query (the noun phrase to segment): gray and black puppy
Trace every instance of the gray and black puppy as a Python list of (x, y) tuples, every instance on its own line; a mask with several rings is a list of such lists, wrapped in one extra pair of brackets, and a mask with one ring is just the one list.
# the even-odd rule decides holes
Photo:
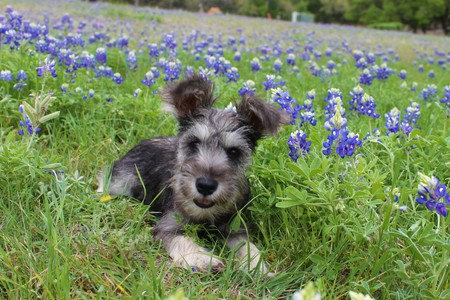
[[(237, 249), (236, 254), (242, 267), (267, 273), (267, 266), (261, 261), (259, 250), (249, 239), (246, 231), (229, 232), (227, 226), (234, 215), (245, 207), (251, 197), (249, 184), (245, 174), (258, 141), (262, 136), (275, 134), (285, 118), (282, 113), (271, 104), (262, 101), (253, 96), (244, 95), (235, 110), (220, 110), (212, 108), (215, 100), (212, 83), (198, 75), (193, 75), (180, 82), (167, 86), (161, 93), (167, 110), (173, 113), (179, 122), (179, 134), (173, 137), (159, 137), (145, 140), (131, 150), (121, 159), (113, 164), (109, 186), (107, 190), (110, 195), (123, 195), (138, 199), (151, 206), (151, 210), (161, 212), (162, 216), (154, 229), (154, 238), (161, 241), (173, 260), (182, 267), (203, 270), (220, 270), (225, 266), (221, 260), (183, 234), (183, 226), (189, 223), (211, 225), (216, 227), (226, 239), (226, 243), (230, 248)], [(98, 192), (103, 192), (103, 187), (99, 186)]]

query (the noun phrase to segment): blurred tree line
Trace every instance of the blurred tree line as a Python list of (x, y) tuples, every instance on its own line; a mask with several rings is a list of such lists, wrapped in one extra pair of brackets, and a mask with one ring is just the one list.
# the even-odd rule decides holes
[(212, 7), (219, 7), (222, 12), (249, 16), (268, 17), (290, 20), (293, 11), (315, 14), (315, 22), (366, 25), (385, 23), (401, 23), (414, 32), (421, 31), (425, 32), (431, 29), (442, 29), (446, 35), (450, 33), (450, 0), (103, 0), (113, 2), (124, 2), (136, 5), (154, 6), (171, 9), (183, 9), (191, 11), (207, 11)]

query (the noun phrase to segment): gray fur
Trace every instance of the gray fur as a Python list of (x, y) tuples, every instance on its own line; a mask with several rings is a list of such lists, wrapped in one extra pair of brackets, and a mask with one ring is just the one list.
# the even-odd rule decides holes
[[(276, 133), (280, 124), (285, 120), (282, 114), (273, 105), (262, 101), (255, 97), (245, 96), (237, 106), (237, 112), (214, 109), (213, 84), (196, 74), (180, 82), (170, 85), (163, 90), (162, 95), (166, 107), (179, 121), (179, 134), (175, 137), (161, 137), (145, 140), (131, 150), (121, 159), (114, 163), (108, 192), (113, 195), (123, 195), (135, 198), (151, 206), (151, 210), (162, 214), (160, 221), (155, 225), (154, 236), (156, 240), (161, 240), (164, 246), (176, 263), (184, 267), (204, 269), (207, 264), (213, 269), (221, 269), (223, 263), (187, 238), (183, 236), (183, 224), (196, 223), (215, 226), (221, 230), (224, 237), (228, 235), (227, 225), (236, 212), (243, 210), (250, 199), (250, 189), (245, 173), (251, 163), (252, 156), (258, 140), (263, 136)], [(240, 231), (232, 236), (229, 245), (236, 246), (237, 242), (245, 241), (249, 251), (246, 259), (246, 250), (239, 249), (238, 256), (254, 269), (261, 264), (251, 260), (260, 257), (258, 250), (248, 239), (247, 235)], [(260, 270), (268, 270), (263, 263)]]

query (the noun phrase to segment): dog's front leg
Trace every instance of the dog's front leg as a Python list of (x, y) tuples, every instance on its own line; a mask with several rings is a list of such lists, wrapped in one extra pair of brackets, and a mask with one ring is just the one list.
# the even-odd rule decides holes
[(230, 234), (226, 242), (229, 248), (235, 250), (236, 256), (238, 259), (240, 268), (244, 268), (251, 271), (256, 270), (260, 273), (268, 277), (274, 276), (273, 273), (268, 272), (268, 268), (265, 263), (261, 258), (261, 254), (259, 250), (249, 239), (246, 233), (239, 232)]
[(180, 225), (175, 219), (174, 215), (170, 214), (162, 218), (155, 228), (155, 239), (163, 241), (163, 246), (175, 263), (179, 266), (188, 269), (200, 271), (211, 271), (215, 272), (223, 269), (224, 265), (222, 261), (216, 257), (206, 249), (194, 242), (192, 238), (184, 236)]

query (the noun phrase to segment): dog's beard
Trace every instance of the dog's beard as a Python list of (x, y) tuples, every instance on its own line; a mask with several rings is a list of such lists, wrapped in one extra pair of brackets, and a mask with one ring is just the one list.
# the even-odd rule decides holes
[(187, 173), (180, 173), (175, 178), (172, 187), (174, 194), (176, 208), (187, 218), (197, 221), (206, 221), (213, 223), (219, 217), (235, 213), (239, 206), (239, 202), (243, 200), (243, 195), (246, 191), (246, 177), (239, 178), (232, 176), (218, 180), (219, 183), (217, 188), (212, 194), (205, 196), (198, 192), (195, 184), (197, 177), (191, 175)]

